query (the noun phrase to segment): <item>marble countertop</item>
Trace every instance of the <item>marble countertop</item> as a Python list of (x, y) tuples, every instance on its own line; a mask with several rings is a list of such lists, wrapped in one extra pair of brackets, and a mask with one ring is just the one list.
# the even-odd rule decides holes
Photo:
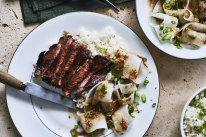
[[(135, 7), (135, 2), (134, 1), (119, 5), (120, 11), (117, 15), (112, 9), (106, 8), (93, 10), (93, 12), (101, 13), (112, 17), (120, 21), (128, 26), (137, 33), (147, 46), (153, 56), (156, 63), (159, 74), (160, 84), (160, 96), (158, 109), (155, 117), (153, 122), (151, 126), (145, 135), (145, 137), (180, 137), (179, 124), (180, 116), (184, 105), (188, 99), (195, 91), (204, 86), (206, 86), (206, 59), (198, 60), (184, 60), (175, 58), (168, 55), (162, 52), (156, 48), (150, 43), (142, 32), (139, 26), (136, 18)], [(6, 71), (8, 68), (8, 66), (14, 52), (23, 38), (34, 28), (39, 25), (38, 23), (24, 26), (20, 6), (18, 0), (1, 0), (0, 3), (0, 68)], [(9, 114), (6, 101), (5, 94), (5, 86), (0, 83), (0, 137), (21, 137), (14, 125)]]

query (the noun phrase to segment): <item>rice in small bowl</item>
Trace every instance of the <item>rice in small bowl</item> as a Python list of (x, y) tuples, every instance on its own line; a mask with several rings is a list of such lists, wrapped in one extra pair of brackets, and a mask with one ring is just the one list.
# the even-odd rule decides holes
[(181, 115), (180, 126), (181, 133), (182, 137), (202, 137), (206, 136), (206, 87), (204, 87), (193, 94), (187, 102), (184, 107)]

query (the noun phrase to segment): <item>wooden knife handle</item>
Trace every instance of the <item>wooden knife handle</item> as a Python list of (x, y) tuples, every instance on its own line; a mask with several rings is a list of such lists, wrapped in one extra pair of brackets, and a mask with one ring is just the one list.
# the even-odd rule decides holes
[(26, 87), (26, 85), (22, 82), (16, 78), (4, 71), (0, 69), (0, 82), (4, 84), (8, 85), (14, 88), (24, 90)]

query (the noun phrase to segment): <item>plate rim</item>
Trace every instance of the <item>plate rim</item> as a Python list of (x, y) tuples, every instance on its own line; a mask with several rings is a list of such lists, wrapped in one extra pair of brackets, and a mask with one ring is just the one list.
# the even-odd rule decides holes
[[(138, 5), (137, 7), (138, 3), (137, 5), (138, 1), (139, 0), (135, 0), (135, 10), (136, 8), (135, 12), (138, 23), (140, 28), (145, 36), (146, 36), (147, 40), (149, 40), (150, 44), (151, 42), (153, 46), (154, 46), (162, 52), (173, 57), (184, 60), (197, 60), (206, 59), (206, 55), (205, 57), (193, 58), (185, 58), (176, 56), (171, 54), (172, 53), (167, 52), (155, 45), (155, 43), (147, 37), (147, 36), (144, 29), (143, 28), (140, 22), (141, 22), (139, 19), (140, 16), (139, 15), (137, 12)], [(142, 40), (141, 37), (140, 39)], [(149, 0), (145, 0), (147, 1)], [(144, 44), (144, 41), (143, 42)]]
[[(159, 73), (157, 67), (156, 62), (153, 57), (150, 51), (147, 46), (144, 42), (134, 30), (133, 30), (128, 26), (120, 21), (110, 16), (100, 13), (88, 11), (79, 11), (77, 12), (71, 12), (63, 14), (57, 16), (47, 20), (43, 22), (42, 22), (34, 28), (22, 39), (13, 53), (13, 54), (9, 62), (9, 63), (8, 67), (7, 72), (9, 72), (10, 66), (13, 60), (14, 56), (22, 43), (32, 32), (42, 25), (43, 25), (47, 22), (59, 17), (64, 16), (68, 14), (95, 14), (99, 16), (103, 16), (111, 19), (120, 23), (127, 28), (133, 32), (142, 42), (145, 46), (145, 47), (149, 52), (154, 62), (155, 67), (157, 71), (157, 77), (159, 85), (159, 89), (158, 91), (159, 95), (156, 104), (157, 102), (157, 106), (156, 106), (154, 115), (151, 122), (143, 136), (145, 135), (151, 126), (157, 113), (158, 108), (160, 99), (160, 84)], [(17, 123), (14, 122), (14, 116), (11, 115), (9, 105), (8, 107), (8, 102), (7, 95), (8, 97), (7, 88), (9, 86), (5, 85), (5, 95), (8, 111), (13, 124), (18, 131), (21, 136), (23, 136), (22, 132), (19, 131), (20, 127), (18, 127)], [(37, 115), (38, 118), (46, 128), (56, 135), (58, 135), (57, 134), (50, 130), (41, 120)], [(30, 99), (31, 101), (31, 95), (29, 95)], [(136, 3), (135, 6), (136, 8)], [(137, 16), (137, 11), (136, 14)], [(136, 1), (137, 3), (137, 0)], [(139, 20), (138, 21), (139, 23)]]

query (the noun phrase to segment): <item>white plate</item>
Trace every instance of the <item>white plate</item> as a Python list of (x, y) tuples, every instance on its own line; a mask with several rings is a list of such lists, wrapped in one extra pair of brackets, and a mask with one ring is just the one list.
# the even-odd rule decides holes
[(164, 43), (160, 42), (155, 31), (154, 30), (151, 26), (150, 24), (153, 22), (154, 22), (154, 18), (150, 16), (151, 14), (151, 8), (149, 7), (148, 0), (136, 0), (136, 12), (137, 16), (140, 26), (147, 37), (154, 45), (162, 51), (170, 55), (178, 58), (187, 59), (197, 59), (206, 58), (206, 48), (205, 44), (203, 47), (197, 49), (191, 48), (191, 46), (185, 44), (181, 44), (183, 47), (183, 49), (178, 49), (172, 44), (168, 43)]
[(201, 92), (205, 91), (206, 89), (206, 87), (204, 87), (202, 88), (197, 91), (189, 98), (182, 111), (180, 121), (180, 129), (182, 137), (186, 137), (184, 132), (183, 125), (183, 121), (185, 113), (186, 110), (190, 103), (193, 99), (194, 97), (195, 99), (195, 96), (199, 94)]
[[(103, 15), (95, 13), (87, 12), (75, 12), (56, 17), (42, 24), (35, 29), (22, 41), (14, 55), (9, 68), (8, 72), (24, 82), (30, 81), (31, 75), (33, 70), (33, 66), (36, 62), (40, 52), (46, 49), (54, 43), (56, 43), (64, 30), (66, 30), (72, 33), (77, 32), (80, 27), (85, 27), (86, 29), (99, 31), (100, 30), (107, 26), (111, 26), (124, 40), (129, 46), (129, 50), (136, 52), (143, 56), (148, 58), (148, 66), (152, 69), (152, 73), (147, 77), (150, 82), (147, 87), (141, 88), (140, 92), (144, 92), (147, 96), (147, 103), (139, 105), (142, 112), (136, 116), (136, 119), (134, 119), (133, 125), (129, 130), (123, 137), (130, 136), (136, 136), (140, 137), (144, 135), (148, 129), (153, 119), (156, 112), (157, 106), (154, 108), (151, 107), (154, 102), (158, 104), (159, 94), (159, 83), (158, 76), (155, 64), (153, 59), (151, 55), (146, 47), (134, 32), (124, 25), (116, 20), (110, 17)], [(22, 136), (27, 137), (58, 137), (56, 136), (70, 137), (70, 131), (77, 122), (74, 118), (68, 119), (69, 113), (70, 113), (67, 108), (27, 95), (16, 90), (6, 85), (6, 95), (9, 111), (13, 121)], [(109, 137), (115, 137), (114, 133), (110, 133)]]

